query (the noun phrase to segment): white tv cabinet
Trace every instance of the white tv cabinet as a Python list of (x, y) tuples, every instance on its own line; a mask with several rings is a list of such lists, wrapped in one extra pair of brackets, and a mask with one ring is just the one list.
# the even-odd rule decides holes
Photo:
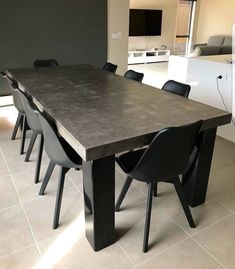
[(128, 64), (149, 63), (158, 62), (168, 61), (169, 59), (170, 54), (170, 50), (164, 50), (160, 49), (158, 50), (139, 50), (129, 51), (128, 54)]

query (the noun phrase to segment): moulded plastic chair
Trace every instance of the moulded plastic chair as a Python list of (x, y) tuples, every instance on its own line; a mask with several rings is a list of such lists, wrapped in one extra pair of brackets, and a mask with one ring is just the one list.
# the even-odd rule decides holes
[(169, 80), (163, 85), (162, 89), (169, 92), (180, 95), (184, 97), (188, 98), (191, 88), (191, 86), (187, 84), (181, 83), (174, 80)]
[(106, 70), (107, 71), (115, 74), (118, 66), (111, 63), (112, 62), (108, 62), (104, 64), (106, 65), (103, 66), (103, 70)]
[(26, 154), (25, 161), (29, 161), (29, 158), (31, 154), (33, 146), (34, 146), (37, 136), (39, 136), (39, 141), (38, 154), (36, 164), (35, 177), (34, 182), (37, 183), (39, 182), (40, 171), (42, 158), (43, 150), (43, 146), (44, 142), (41, 125), (37, 115), (38, 108), (36, 106), (25, 93), (18, 89), (17, 92), (22, 102), (24, 109), (27, 121), (30, 128), (33, 132), (30, 141), (28, 149)]
[(55, 165), (59, 165), (61, 167), (60, 174), (57, 191), (56, 202), (54, 215), (53, 228), (54, 229), (58, 228), (62, 197), (63, 193), (64, 183), (66, 173), (70, 170), (70, 168), (80, 169), (82, 164), (82, 159), (72, 147), (61, 137), (57, 133), (53, 125), (46, 114), (42, 114), (38, 111), (38, 116), (40, 121), (44, 137), (45, 143), (45, 150), (47, 154), (50, 159), (50, 163), (47, 170), (46, 174), (41, 187), (39, 194), (43, 195), (44, 193)]
[(190, 156), (197, 141), (199, 132), (203, 121), (199, 121), (192, 124), (179, 127), (166, 128), (157, 133), (157, 134), (147, 149), (142, 149), (122, 154), (115, 159), (121, 168), (127, 175), (126, 179), (116, 203), (115, 210), (119, 211), (121, 205), (133, 179), (149, 183), (145, 227), (143, 245), (143, 252), (147, 252), (148, 248), (148, 243), (150, 223), (152, 202), (156, 182), (165, 182), (174, 184), (177, 193), (181, 203), (190, 226), (194, 229), (195, 225), (189, 207), (183, 193), (183, 188), (179, 176), (184, 173), (188, 165)]
[(35, 60), (33, 64), (35, 68), (46, 67), (57, 67), (59, 66), (58, 62), (54, 59), (50, 59), (42, 60), (36, 59), (38, 60)]
[(140, 82), (142, 82), (144, 75), (143, 73), (140, 73), (133, 70), (128, 70), (124, 75), (125, 78)]
[(11, 89), (11, 93), (13, 97), (13, 101), (14, 105), (18, 112), (17, 120), (16, 121), (11, 138), (11, 140), (15, 140), (17, 132), (18, 132), (19, 128), (22, 130), (21, 144), (20, 148), (20, 152), (21, 156), (24, 152), (25, 140), (26, 135), (26, 131), (29, 130), (29, 129), (25, 115), (24, 107), (20, 98), (16, 91), (17, 88), (18, 90), (18, 85), (17, 81), (10, 77), (6, 74), (3, 72), (1, 72), (1, 75), (8, 80)]

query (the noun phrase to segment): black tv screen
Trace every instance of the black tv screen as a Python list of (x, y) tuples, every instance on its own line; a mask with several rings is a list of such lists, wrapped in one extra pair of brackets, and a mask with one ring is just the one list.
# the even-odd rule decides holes
[(161, 35), (162, 17), (162, 10), (154, 10), (134, 9), (130, 9), (130, 15), (129, 32), (129, 36), (159, 36)]

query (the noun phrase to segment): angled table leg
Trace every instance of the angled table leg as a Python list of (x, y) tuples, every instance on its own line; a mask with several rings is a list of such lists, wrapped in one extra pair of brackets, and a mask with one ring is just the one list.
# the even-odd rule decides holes
[(193, 166), (185, 175), (183, 178), (183, 184), (184, 192), (190, 206), (195, 207), (205, 202), (210, 171), (213, 154), (217, 128), (206, 130), (201, 133), (201, 137), (198, 149), (198, 153)]
[(110, 156), (104, 158), (87, 162), (83, 161), (83, 178), (84, 200), (85, 212), (86, 232), (86, 236), (91, 245), (95, 251), (100, 250), (114, 243), (115, 233), (114, 205), (115, 193), (115, 156)]

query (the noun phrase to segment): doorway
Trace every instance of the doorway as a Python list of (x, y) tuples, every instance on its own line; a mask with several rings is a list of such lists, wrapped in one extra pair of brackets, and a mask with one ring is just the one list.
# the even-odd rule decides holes
[(175, 45), (176, 53), (186, 55), (191, 53), (192, 40), (194, 21), (195, 17), (196, 3), (197, 0), (179, 0), (177, 19), (176, 28), (176, 40)]

